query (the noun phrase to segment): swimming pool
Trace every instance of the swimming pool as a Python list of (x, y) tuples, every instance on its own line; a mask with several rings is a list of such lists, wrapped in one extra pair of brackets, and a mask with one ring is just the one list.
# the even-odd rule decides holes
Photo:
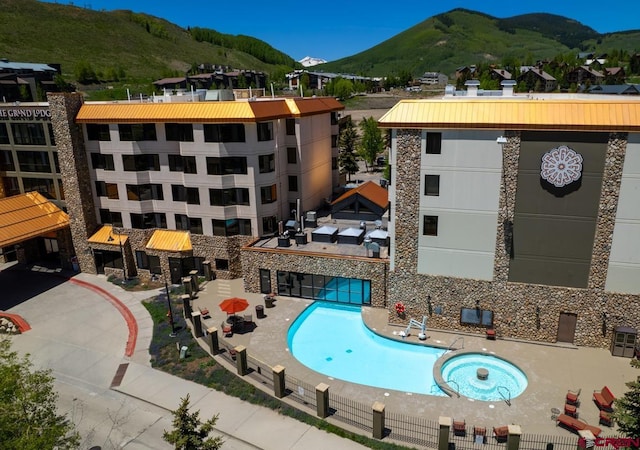
[(381, 337), (367, 328), (362, 321), (360, 307), (346, 305), (315, 302), (298, 317), (291, 326), (288, 333), (288, 346), (293, 356), (306, 366), (325, 375), (346, 381), (381, 388), (416, 393), (442, 396), (446, 395), (435, 382), (432, 369), (435, 361), (446, 352), (442, 349), (420, 345), (414, 345)]

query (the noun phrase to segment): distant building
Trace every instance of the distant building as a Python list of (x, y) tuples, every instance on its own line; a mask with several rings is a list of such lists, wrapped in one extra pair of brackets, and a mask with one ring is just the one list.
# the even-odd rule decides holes
[(558, 84), (555, 78), (540, 68), (529, 66), (523, 66), (521, 69), (521, 74), (517, 79), (518, 83), (525, 83), (528, 91), (550, 92), (555, 90)]
[(494, 68), (490, 70), (490, 75), (492, 79), (500, 81), (510, 80), (512, 79), (512, 75), (510, 72), (503, 69)]
[(220, 71), (208, 73), (201, 73), (179, 77), (174, 77), (159, 79), (152, 83), (159, 89), (178, 90), (201, 89), (230, 89), (242, 87), (247, 87), (264, 88), (266, 83), (266, 75), (262, 72), (250, 70), (234, 70), (225, 72)]
[(448, 82), (448, 77), (440, 72), (425, 72), (418, 80), (420, 84), (427, 85), (446, 85)]
[(41, 101), (45, 100), (46, 92), (54, 92), (58, 90), (55, 81), (56, 75), (60, 74), (60, 65), (56, 64), (51, 64), (16, 62), (10, 61), (5, 58), (0, 58), (0, 101), (4, 102), (25, 101)]
[(300, 81), (303, 76), (308, 76), (309, 83), (308, 87), (311, 89), (316, 89), (320, 90), (324, 88), (327, 83), (337, 78), (343, 78), (355, 82), (379, 84), (382, 78), (377, 78), (367, 77), (350, 74), (345, 74), (326, 72), (319, 72), (304, 70), (302, 70), (296, 70), (287, 74), (286, 77), (288, 80), (290, 90), (297, 90), (300, 86)]

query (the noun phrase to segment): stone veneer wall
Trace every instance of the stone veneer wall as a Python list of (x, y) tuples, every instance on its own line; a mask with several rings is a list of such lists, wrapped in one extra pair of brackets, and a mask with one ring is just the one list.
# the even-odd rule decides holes
[(392, 314), (394, 302), (402, 301), (407, 308), (406, 317), (419, 318), (432, 312), (428, 322), (430, 327), (471, 332), (484, 333), (484, 329), (460, 325), (460, 307), (493, 310), (495, 326), (501, 336), (554, 343), (557, 336), (560, 313), (576, 313), (578, 318), (574, 344), (607, 348), (610, 344), (614, 326), (640, 324), (640, 296), (603, 292), (604, 284), (619, 192), (626, 140), (626, 136), (612, 134), (609, 142), (600, 203), (589, 288), (581, 289), (508, 282), (508, 249), (505, 245), (505, 222), (513, 218), (520, 142), (519, 132), (507, 133), (508, 141), (503, 147), (503, 188), (500, 194), (495, 263), (493, 281), (487, 281), (417, 274), (417, 238), (419, 234), (419, 183), (421, 148), (420, 132), (415, 130), (397, 130), (396, 160), (402, 162), (397, 169), (395, 209), (397, 223), (395, 240), (396, 244), (395, 269), (389, 273), (389, 309)]
[(83, 102), (82, 95), (78, 93), (47, 93), (51, 114), (51, 122), (55, 138), (67, 210), (70, 217), (70, 226), (75, 255), (82, 271), (96, 274), (95, 262), (87, 239), (98, 228), (93, 197), (88, 164), (81, 127), (75, 123), (75, 118)]
[(387, 308), (387, 296), (386, 291), (388, 272), (388, 260), (375, 258), (350, 257), (334, 255), (318, 254), (289, 250), (244, 247), (241, 251), (244, 285), (247, 292), (260, 292), (260, 269), (267, 269), (271, 271), (271, 284), (273, 292), (277, 292), (277, 271), (279, 270), (321, 275), (371, 280), (371, 306)]

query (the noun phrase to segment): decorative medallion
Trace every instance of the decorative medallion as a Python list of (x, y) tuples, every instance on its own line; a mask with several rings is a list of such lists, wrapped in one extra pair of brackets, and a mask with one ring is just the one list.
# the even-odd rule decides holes
[(541, 169), (540, 173), (542, 178), (555, 186), (559, 188), (566, 186), (580, 179), (582, 172), (583, 157), (572, 149), (563, 145), (549, 151), (542, 156)]

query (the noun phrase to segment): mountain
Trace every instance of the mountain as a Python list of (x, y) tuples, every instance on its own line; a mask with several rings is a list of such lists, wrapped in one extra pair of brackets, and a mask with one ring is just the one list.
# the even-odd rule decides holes
[(586, 51), (605, 53), (614, 50), (640, 51), (640, 30), (616, 33), (600, 34), (572, 19), (556, 15), (541, 13), (521, 15), (504, 19), (464, 9), (455, 9), (446, 13), (434, 16), (407, 30), (361, 53), (317, 66), (315, 70), (381, 76), (396, 73), (402, 70), (418, 75), (428, 71), (438, 71), (450, 75), (460, 66), (481, 63), (499, 63), (506, 59), (516, 59), (522, 62), (528, 60), (550, 59), (558, 55)]
[(312, 57), (308, 56), (307, 56), (302, 59), (298, 61), (302, 66), (307, 67), (311, 67), (319, 64), (323, 64), (327, 62), (326, 60), (319, 58)]
[(299, 66), (292, 58), (274, 49), (266, 43), (252, 37), (226, 35), (205, 29), (185, 29), (159, 18), (126, 10), (110, 11), (96, 11), (75, 6), (29, 0), (0, 0), (0, 56), (11, 61), (28, 62), (61, 63), (64, 77), (70, 80), (74, 79), (74, 68), (81, 62), (88, 63), (98, 73), (118, 72), (124, 70), (126, 77), (149, 81), (167, 76), (183, 75), (193, 64), (208, 63), (240, 69), (252, 69), (267, 72), (289, 70)]

